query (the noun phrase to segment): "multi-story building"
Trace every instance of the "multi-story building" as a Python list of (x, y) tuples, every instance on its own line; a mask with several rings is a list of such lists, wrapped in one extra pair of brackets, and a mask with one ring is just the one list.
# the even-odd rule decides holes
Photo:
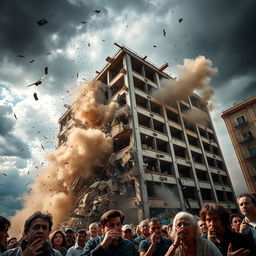
[[(116, 112), (108, 132), (113, 137), (114, 151), (110, 160), (113, 168), (120, 171), (119, 175), (114, 175), (111, 179), (111, 183), (117, 177), (126, 187), (126, 200), (121, 202), (116, 206), (125, 210), (127, 218), (132, 218), (135, 223), (142, 219), (155, 216), (161, 217), (172, 216), (180, 210), (186, 210), (197, 214), (204, 203), (214, 202), (220, 203), (232, 211), (236, 211), (236, 207), (234, 192), (227, 169), (209, 113), (206, 102), (195, 94), (189, 96), (183, 101), (174, 101), (168, 105), (161, 103), (151, 94), (160, 87), (161, 78), (172, 79), (169, 75), (163, 72), (167, 65), (158, 68), (146, 60), (146, 57), (141, 57), (126, 47), (119, 45), (120, 49), (114, 56), (106, 58), (107, 64), (101, 71), (97, 73), (96, 80), (100, 81), (105, 85), (107, 94), (106, 98), (108, 102), (115, 101), (119, 103), (120, 109)], [(204, 112), (208, 117), (206, 126), (188, 122), (184, 117), (185, 111), (198, 109)], [(72, 118), (69, 111), (60, 119), (61, 129), (59, 138), (61, 144), (65, 139), (66, 128), (72, 125)], [(78, 211), (79, 215), (87, 214), (82, 211)]]
[(256, 194), (256, 130), (256, 95), (240, 103), (236, 104), (222, 113), (222, 117), (224, 120), (233, 145), (237, 156), (250, 193)]

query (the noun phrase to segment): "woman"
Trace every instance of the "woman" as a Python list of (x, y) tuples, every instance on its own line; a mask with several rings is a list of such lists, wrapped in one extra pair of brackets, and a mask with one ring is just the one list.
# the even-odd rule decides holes
[(171, 238), (174, 242), (169, 248), (165, 256), (223, 256), (218, 249), (214, 244), (207, 240), (200, 237), (200, 233), (199, 228), (197, 224), (198, 219), (194, 216), (186, 212), (179, 212), (175, 217), (173, 221), (173, 226), (171, 234)]
[(60, 251), (63, 256), (65, 256), (67, 251), (66, 247), (65, 249), (66, 244), (65, 237), (64, 233), (62, 231), (58, 230), (59, 231), (55, 231), (52, 235), (51, 238), (50, 242), (51, 240), (52, 248), (54, 248), (56, 250)]
[(238, 232), (239, 234), (240, 230), (240, 226), (243, 220), (243, 218), (238, 214), (232, 214), (230, 218), (231, 228), (234, 232)]

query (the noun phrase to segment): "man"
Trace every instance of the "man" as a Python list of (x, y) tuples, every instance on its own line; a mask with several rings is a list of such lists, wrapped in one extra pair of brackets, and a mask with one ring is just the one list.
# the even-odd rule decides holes
[(2, 216), (0, 216), (0, 256), (5, 250), (6, 252), (7, 242), (7, 238), (9, 237), (8, 232), (8, 230), (11, 224), (9, 220)]
[(85, 250), (85, 253), (82, 255), (91, 256), (135, 256), (135, 250), (134, 246), (132, 242), (126, 239), (122, 238), (122, 225), (124, 220), (124, 216), (122, 212), (118, 210), (109, 210), (103, 214), (100, 220), (103, 228), (103, 236), (88, 240)]
[(199, 220), (198, 223), (199, 228), (201, 232), (201, 237), (203, 238), (207, 238), (208, 229), (206, 224), (205, 221)]
[(20, 245), (22, 246), (17, 248), (6, 251), (2, 256), (33, 256), (37, 255), (44, 256), (62, 256), (60, 252), (52, 248), (48, 241), (52, 226), (52, 216), (49, 214), (45, 214), (40, 212), (36, 212), (26, 220), (24, 226), (24, 235), (25, 241)]
[(97, 223), (98, 229), (97, 234), (99, 235), (97, 236), (102, 236), (103, 234), (103, 228), (101, 223), (99, 222)]
[(69, 227), (68, 227), (64, 229), (66, 242), (66, 249), (68, 249), (73, 246), (74, 246), (75, 242), (75, 233), (73, 229)]
[(247, 235), (231, 231), (229, 227), (230, 224), (229, 219), (229, 214), (225, 208), (221, 205), (217, 204), (205, 204), (202, 209), (200, 213), (200, 218), (205, 221), (208, 228), (208, 239), (212, 241), (218, 248), (223, 255), (248, 255), (252, 256), (255, 255), (256, 249), (252, 241)]
[(134, 239), (133, 242), (135, 245), (135, 247), (139, 247), (139, 245), (141, 241), (150, 237), (149, 228), (149, 221), (147, 220), (142, 220), (139, 225), (139, 229), (141, 233), (141, 235)]
[(143, 240), (140, 242), (139, 247), (140, 256), (164, 256), (172, 244), (172, 240), (165, 238), (161, 236), (162, 229), (161, 224), (159, 220), (155, 218), (152, 218), (149, 222), (149, 228), (150, 238)]
[(81, 229), (77, 231), (77, 233), (76, 242), (74, 246), (70, 247), (67, 252), (66, 256), (79, 256), (83, 254), (84, 252), (85, 246), (87, 235), (86, 231), (85, 229)]
[(132, 241), (133, 239), (133, 228), (129, 225), (127, 224), (123, 226), (122, 229), (122, 237), (128, 240)]
[(96, 238), (98, 235), (98, 227), (97, 223), (91, 223), (89, 226), (89, 232), (90, 240), (92, 238)]
[(254, 196), (250, 194), (246, 193), (242, 193), (244, 194), (240, 194), (237, 200), (239, 207), (241, 212), (244, 216), (245, 217), (240, 226), (240, 232), (243, 233), (248, 234), (252, 236), (254, 240), (255, 245), (256, 243), (256, 200)]

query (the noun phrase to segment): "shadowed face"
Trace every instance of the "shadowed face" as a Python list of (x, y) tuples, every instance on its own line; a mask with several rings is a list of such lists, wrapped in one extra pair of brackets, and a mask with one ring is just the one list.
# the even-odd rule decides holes
[(207, 214), (206, 217), (206, 223), (208, 228), (208, 232), (213, 235), (220, 236), (222, 237), (225, 231), (225, 228), (219, 216), (215, 214)]

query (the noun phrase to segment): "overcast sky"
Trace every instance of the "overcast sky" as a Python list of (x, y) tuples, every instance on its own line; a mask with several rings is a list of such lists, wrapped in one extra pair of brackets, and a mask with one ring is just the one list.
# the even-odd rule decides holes
[[(219, 72), (211, 81), (211, 86), (215, 88), (215, 108), (211, 114), (231, 177), (235, 189), (237, 193), (246, 191), (240, 168), (223, 121), (220, 116), (222, 111), (238, 102), (255, 95), (256, 67), (255, 12), (256, 0), (216, 0), (212, 1), (200, 0), (133, 0), (129, 1), (113, 0), (45, 0), (41, 1), (29, 0), (0, 0), (0, 157), (0, 215), (11, 216), (22, 207), (21, 195), (30, 191), (29, 184), (33, 183), (33, 177), (38, 174), (41, 167), (47, 164), (44, 160), (44, 156), (54, 150), (58, 128), (58, 119), (65, 110), (63, 104), (69, 104), (72, 93), (77, 88), (79, 81), (95, 77), (95, 70), (100, 71), (105, 64), (105, 58), (114, 54), (118, 49), (113, 43), (123, 44), (143, 56), (147, 55), (149, 60), (159, 67), (167, 61), (170, 65), (166, 72), (175, 75), (175, 65), (183, 63), (184, 58), (195, 58), (201, 54), (213, 61), (213, 66), (218, 68)], [(46, 66), (48, 67), (48, 74), (38, 86), (26, 87), (42, 77)], [(39, 26), (36, 22), (45, 18), (49, 23)], [(33, 93), (37, 93), (39, 100), (35, 101)], [(162, 36), (164, 28), (167, 36)]]

